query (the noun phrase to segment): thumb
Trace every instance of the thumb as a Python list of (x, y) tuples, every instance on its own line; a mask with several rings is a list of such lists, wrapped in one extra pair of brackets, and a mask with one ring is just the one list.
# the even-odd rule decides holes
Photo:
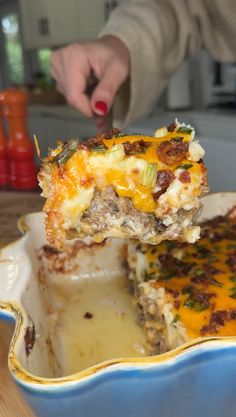
[(110, 108), (111, 108), (116, 95), (119, 89), (125, 80), (126, 78), (126, 74), (118, 69), (117, 65), (111, 64), (113, 65), (108, 66), (105, 71), (103, 75), (95, 89), (91, 98), (91, 104), (93, 111), (96, 115), (103, 116), (109, 113)]

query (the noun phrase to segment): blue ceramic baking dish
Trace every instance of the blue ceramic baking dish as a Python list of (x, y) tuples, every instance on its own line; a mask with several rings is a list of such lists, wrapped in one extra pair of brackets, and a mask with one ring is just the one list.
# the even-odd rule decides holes
[[(62, 376), (62, 364), (64, 359), (56, 349), (55, 336), (49, 325), (47, 309), (43, 300), (42, 289), (38, 281), (38, 258), (36, 254), (45, 243), (42, 212), (25, 216), (20, 222), (21, 229), (25, 232), (24, 236), (16, 242), (4, 248), (0, 254), (0, 317), (4, 319), (15, 319), (16, 326), (9, 350), (8, 363), (11, 374), (37, 416), (42, 417), (153, 417), (236, 417), (236, 337), (226, 338), (201, 338), (162, 355), (149, 357), (117, 358), (107, 360), (70, 375)], [(88, 263), (83, 254), (81, 255), (82, 271), (107, 271), (119, 268), (121, 242), (111, 240), (95, 252), (92, 263)], [(236, 205), (236, 193), (218, 193), (207, 196), (204, 200), (203, 218), (209, 218), (219, 214), (224, 214), (229, 209)]]

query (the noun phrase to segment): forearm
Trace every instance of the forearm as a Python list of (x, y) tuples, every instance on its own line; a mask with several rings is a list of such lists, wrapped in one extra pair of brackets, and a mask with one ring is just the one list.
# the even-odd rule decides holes
[[(110, 20), (101, 34), (112, 34), (119, 37), (126, 45), (130, 51), (131, 61), (131, 70), (129, 104), (127, 109), (124, 108), (126, 115), (122, 114), (122, 104), (118, 101), (115, 106), (115, 117), (116, 125), (123, 126), (127, 125), (134, 119), (139, 117), (148, 111), (154, 104), (166, 85), (169, 78), (176, 70), (187, 54), (197, 51), (200, 47), (200, 42), (196, 40), (195, 44), (190, 44), (187, 39), (193, 28), (187, 26), (181, 27), (182, 23), (189, 20), (187, 8), (173, 6), (174, 2), (165, 0), (147, 1), (149, 2), (142, 1), (134, 3), (130, 2), (123, 5), (114, 12)], [(125, 94), (124, 87), (121, 94)], [(185, 50), (191, 47), (191, 51)], [(184, 45), (183, 37), (186, 40)], [(126, 105), (123, 100), (123, 105)]]
[(166, 85), (169, 78), (178, 68), (185, 58), (198, 52), (202, 47), (206, 47), (217, 60), (228, 61), (236, 58), (235, 42), (231, 42), (235, 37), (226, 32), (236, 32), (236, 9), (233, 0), (226, 0), (230, 10), (235, 12), (233, 26), (230, 14), (221, 10), (220, 0), (200, 0), (196, 1), (188, 0), (142, 0), (134, 2), (130, 1), (117, 8), (112, 15), (101, 35), (108, 34), (119, 37), (126, 45), (130, 52), (131, 60), (131, 77), (130, 86), (126, 85), (121, 92), (121, 96), (130, 90), (128, 105), (123, 99), (123, 105), (118, 99), (114, 108), (116, 124), (123, 127), (130, 123), (134, 119), (140, 117), (152, 107)]

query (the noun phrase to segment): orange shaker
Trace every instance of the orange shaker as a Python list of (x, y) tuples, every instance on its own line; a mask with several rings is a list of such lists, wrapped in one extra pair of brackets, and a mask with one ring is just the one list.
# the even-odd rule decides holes
[(37, 171), (34, 159), (34, 147), (28, 132), (27, 123), (27, 104), (28, 98), (25, 92), (14, 89), (4, 90), (4, 113), (8, 121), (9, 133), (9, 139), (7, 148), (10, 165), (10, 186), (14, 189), (24, 190), (35, 189), (37, 186)]
[(7, 187), (9, 184), (9, 169), (7, 151), (7, 140), (3, 124), (3, 95), (1, 91), (0, 94), (0, 187), (3, 188)]

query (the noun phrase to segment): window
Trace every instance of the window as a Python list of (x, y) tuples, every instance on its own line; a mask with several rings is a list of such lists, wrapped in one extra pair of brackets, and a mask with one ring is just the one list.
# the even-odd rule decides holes
[(42, 48), (38, 49), (32, 50), (30, 52), (31, 61), (34, 62), (34, 67), (33, 65), (31, 76), (32, 82), (35, 87), (39, 87), (42, 91), (49, 91), (54, 88), (54, 84), (50, 73), (50, 59), (52, 51), (51, 49), (47, 48)]
[(18, 85), (23, 83), (25, 79), (25, 55), (21, 40), (21, 35), (19, 13), (19, 5), (17, 0), (0, 0), (0, 68), (1, 88), (6, 88), (12, 85)]
[(41, 49), (37, 50), (38, 67), (40, 72), (41, 71), (44, 75), (45, 77), (50, 79), (50, 60), (52, 52), (52, 50), (47, 48), (43, 48), (45, 49)]
[(18, 17), (15, 13), (13, 14), (8, 14), (1, 18), (1, 28), (3, 35), (4, 47), (5, 51), (4, 52), (6, 59), (7, 68), (8, 82), (11, 85), (16, 85), (24, 83), (24, 71), (23, 52), (20, 39), (19, 30), (19, 26)]
[(0, 89), (24, 84), (31, 85), (33, 84), (42, 86), (44, 90), (52, 87), (52, 80), (50, 74), (50, 58), (52, 50), (48, 48), (26, 51), (23, 48), (21, 37), (20, 23), (18, 5), (17, 0), (0, 0), (0, 82)]

